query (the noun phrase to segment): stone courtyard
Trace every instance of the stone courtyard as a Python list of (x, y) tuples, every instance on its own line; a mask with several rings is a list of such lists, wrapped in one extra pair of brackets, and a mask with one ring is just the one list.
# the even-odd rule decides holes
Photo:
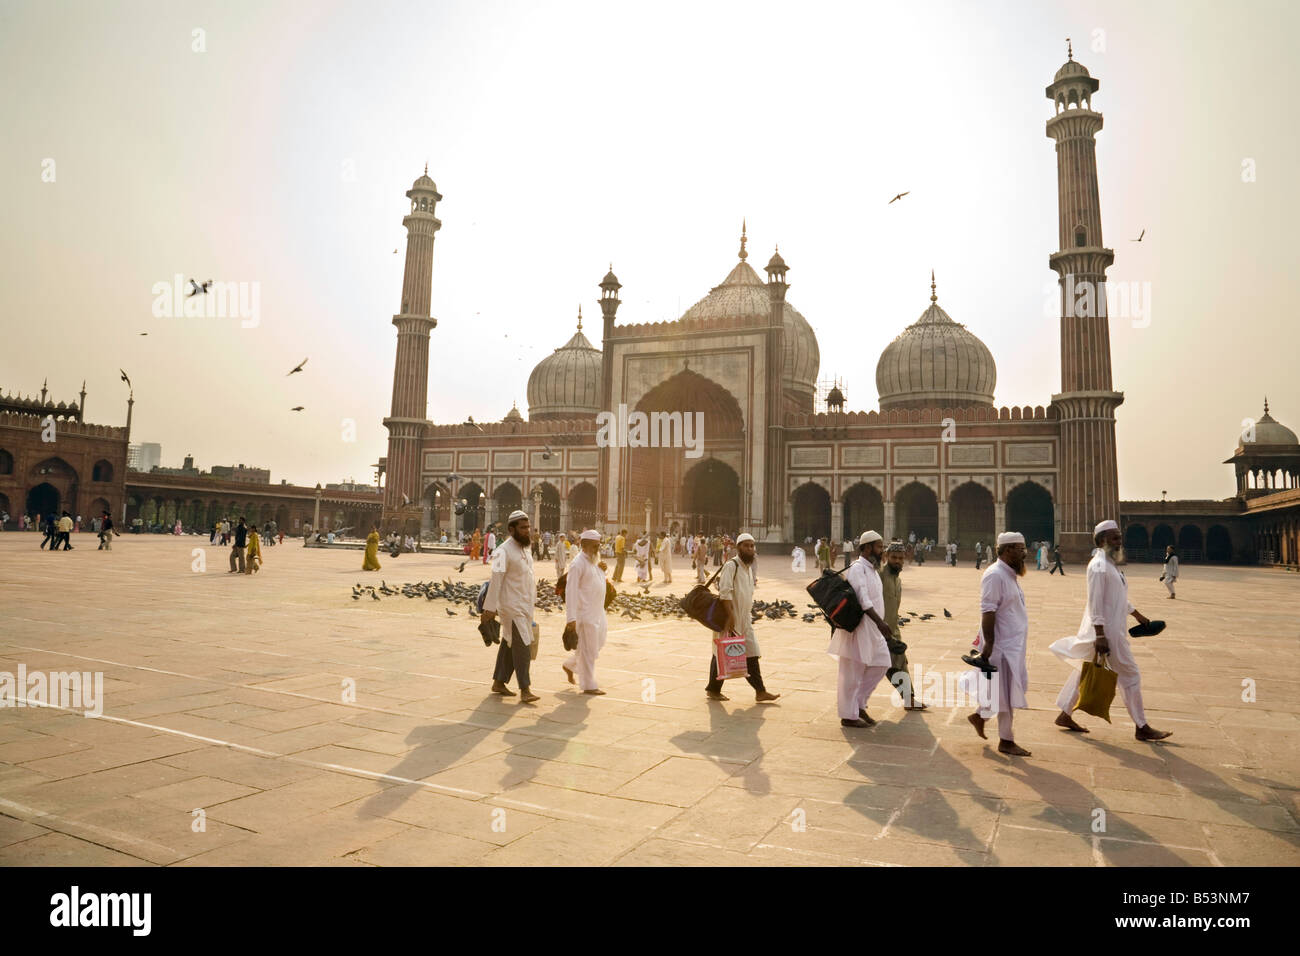
[[(825, 654), (827, 629), (795, 619), (756, 624), (765, 679), (781, 700), (758, 706), (744, 681), (728, 681), (729, 703), (710, 703), (702, 694), (711, 643), (694, 621), (613, 618), (597, 671), (607, 697), (579, 695), (560, 671), (562, 615), (538, 613), (542, 635), (531, 707), (487, 692), (493, 658), (464, 607), (397, 596), (353, 601), (353, 584), (485, 579), (487, 568), (442, 555), (381, 556), (383, 571), (363, 576), (360, 551), (306, 550), (295, 540), (265, 551), (265, 569), (253, 577), (226, 574), (227, 551), (199, 537), (122, 536), (111, 554), (97, 553), (93, 535), (76, 534), (72, 553), (38, 551), (38, 534), (1, 533), (0, 672), (102, 671), (102, 716), (38, 706), (0, 708), (0, 865), (1140, 865), (1295, 865), (1300, 862), (1300, 671), (1295, 614), (1300, 578), (1278, 570), (1185, 565), (1176, 602), (1167, 599), (1155, 565), (1130, 565), (1131, 598), (1139, 609), (1170, 624), (1162, 635), (1135, 642), (1150, 722), (1175, 734), (1163, 744), (1140, 744), (1118, 700), (1110, 724), (1082, 715), (1090, 735), (1069, 735), (1052, 726), (1055, 694), (1069, 673), (1046, 646), (1078, 628), (1084, 595), (1080, 566), (1063, 578), (1031, 570), (1023, 581), (1030, 610), (1030, 710), (1016, 713), (1017, 741), (1034, 753), (1028, 760), (1000, 756), (965, 723), (968, 706), (904, 713), (879, 689), (869, 707), (878, 727), (841, 729), (835, 711), (835, 662)], [(903, 609), (938, 615), (904, 628), (914, 674), (956, 672), (978, 624), (978, 574), (932, 562), (905, 571)], [(788, 559), (760, 556), (758, 599), (787, 599), (803, 612), (810, 573), (791, 574)], [(680, 557), (674, 583), (650, 592), (684, 594), (694, 579)], [(553, 564), (539, 562), (538, 577), (553, 577)]]

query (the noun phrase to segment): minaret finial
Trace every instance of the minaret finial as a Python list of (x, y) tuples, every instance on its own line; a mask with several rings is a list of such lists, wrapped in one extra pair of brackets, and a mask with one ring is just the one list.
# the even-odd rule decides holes
[(932, 293), (930, 298), (932, 303), (937, 303), (937, 299), (935, 277), (935, 273), (932, 267), (931, 286)]
[(1073, 58), (1072, 53), (1072, 45), (1071, 38), (1067, 38), (1067, 48), (1068, 58), (1071, 62)]
[(579, 305), (578, 310), (578, 319), (577, 328), (580, 333), (582, 326), (582, 312), (581, 305)]
[(1267, 398), (1265, 395), (1264, 404), (1264, 413), (1267, 415), (1269, 412), (1269, 407)]
[(428, 165), (427, 160), (424, 166), (424, 175), (426, 175), (427, 177), (428, 171)]
[(744, 217), (742, 220), (742, 233), (740, 250), (739, 254), (739, 258), (743, 261), (747, 259), (746, 242), (747, 227)]

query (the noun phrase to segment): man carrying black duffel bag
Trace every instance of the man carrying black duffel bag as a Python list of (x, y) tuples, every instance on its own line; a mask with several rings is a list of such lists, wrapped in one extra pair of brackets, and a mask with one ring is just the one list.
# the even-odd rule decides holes
[(862, 611), (861, 619), (852, 630), (835, 628), (828, 649), (828, 654), (838, 659), (839, 671), (837, 694), (837, 704), (842, 727), (870, 727), (876, 722), (866, 714), (866, 704), (873, 690), (891, 666), (891, 656), (885, 637), (890, 631), (883, 618), (885, 609), (882, 584), (878, 570), (884, 550), (882, 536), (874, 531), (866, 531), (859, 538), (859, 557), (844, 575), (857, 595)]

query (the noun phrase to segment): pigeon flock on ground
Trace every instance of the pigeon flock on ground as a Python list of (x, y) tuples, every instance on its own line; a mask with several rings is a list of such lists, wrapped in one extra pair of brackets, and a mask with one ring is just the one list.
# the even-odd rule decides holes
[[(479, 585), (453, 582), (450, 578), (440, 581), (416, 582), (390, 586), (382, 579), (379, 587), (357, 583), (352, 589), (352, 599), (358, 601), (367, 596), (376, 602), (381, 600), (380, 595), (391, 597), (401, 596), (410, 599), (443, 600), (458, 608), (463, 607), (468, 616), (476, 617)], [(650, 595), (648, 585), (642, 585), (641, 593), (619, 592), (608, 610), (610, 615), (633, 621), (641, 621), (644, 615), (656, 620), (663, 618), (686, 618), (680, 597), (675, 594)], [(824, 623), (826, 619), (822, 609), (815, 604), (807, 604), (808, 611), (801, 614), (791, 602), (782, 600), (768, 602), (755, 599), (751, 609), (752, 621), (756, 623), (765, 618), (772, 621), (797, 617), (807, 624)], [(564, 604), (550, 581), (542, 579), (537, 582), (535, 604), (537, 610), (549, 612), (564, 610)], [(936, 614), (908, 611), (910, 617), (900, 614), (899, 625), (904, 626), (913, 620), (930, 621)], [(459, 611), (447, 606), (444, 611), (450, 617), (456, 616)], [(946, 618), (953, 618), (946, 608), (942, 611)]]

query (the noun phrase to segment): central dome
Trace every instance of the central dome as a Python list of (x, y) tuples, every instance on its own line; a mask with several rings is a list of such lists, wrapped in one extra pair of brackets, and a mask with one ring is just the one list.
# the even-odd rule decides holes
[(881, 410), (933, 407), (992, 406), (997, 368), (991, 353), (982, 341), (938, 306), (932, 277), (931, 306), (886, 347), (877, 363), (876, 380)]
[[(760, 318), (766, 321), (772, 312), (767, 284), (745, 260), (746, 255), (742, 244), (741, 259), (724, 280), (682, 315), (682, 320), (726, 318)], [(783, 305), (783, 341), (784, 363), (783, 388), (811, 410), (811, 401), (820, 364), (819, 349), (815, 334), (807, 320), (786, 301)]]

